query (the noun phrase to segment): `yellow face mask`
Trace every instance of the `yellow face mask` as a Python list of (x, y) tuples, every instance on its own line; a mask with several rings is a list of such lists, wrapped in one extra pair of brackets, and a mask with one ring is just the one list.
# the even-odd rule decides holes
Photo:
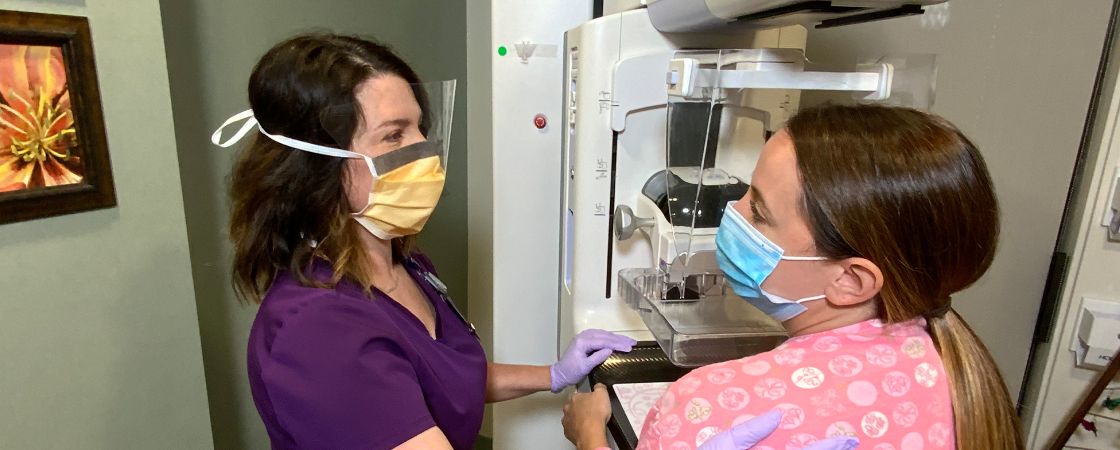
[[(430, 217), (441, 196), (445, 180), (445, 172), (438, 154), (425, 156), (402, 164), (384, 163), (382, 157), (373, 158), (371, 168), (373, 179), (367, 205), (361, 212), (354, 214), (355, 219), (371, 233), (382, 239), (389, 239), (416, 234), (421, 230)], [(384, 156), (405, 156), (393, 154), (404, 151), (416, 152), (409, 148), (403, 148)], [(386, 171), (377, 170), (386, 165), (397, 165)], [(425, 154), (431, 149), (419, 149), (419, 153)], [(428, 144), (424, 142), (416, 145)]]

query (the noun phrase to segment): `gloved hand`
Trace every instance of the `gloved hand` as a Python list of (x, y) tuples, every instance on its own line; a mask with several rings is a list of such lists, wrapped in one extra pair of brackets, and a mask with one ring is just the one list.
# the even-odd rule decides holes
[(551, 383), (551, 389), (553, 393), (557, 393), (566, 387), (577, 383), (585, 377), (594, 368), (605, 361), (614, 351), (629, 352), (636, 343), (633, 339), (603, 330), (595, 329), (589, 329), (581, 332), (574, 337), (559, 361), (550, 367)]
[[(707, 440), (698, 450), (741, 450), (750, 449), (767, 437), (779, 426), (783, 413), (779, 410), (773, 410), (767, 413), (737, 425)], [(835, 437), (822, 440), (803, 448), (802, 450), (852, 450), (858, 447), (859, 443), (858, 439), (854, 437)]]

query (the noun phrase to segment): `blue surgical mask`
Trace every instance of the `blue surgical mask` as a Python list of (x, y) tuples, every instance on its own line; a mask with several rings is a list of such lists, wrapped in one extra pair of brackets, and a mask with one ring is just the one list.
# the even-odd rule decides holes
[(782, 248), (768, 239), (752, 225), (733, 207), (736, 202), (730, 202), (727, 206), (716, 237), (716, 252), (717, 260), (726, 280), (735, 293), (763, 312), (776, 320), (783, 322), (800, 314), (808, 309), (800, 303), (826, 298), (821, 295), (792, 300), (764, 291), (761, 286), (763, 282), (773, 271), (781, 260), (794, 261), (821, 261), (829, 258), (816, 256), (785, 256)]

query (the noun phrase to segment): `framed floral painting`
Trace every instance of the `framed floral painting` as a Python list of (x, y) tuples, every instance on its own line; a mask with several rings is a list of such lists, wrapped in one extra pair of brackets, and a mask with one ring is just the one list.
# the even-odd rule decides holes
[(116, 202), (88, 22), (84, 17), (53, 15), (0, 10), (0, 224), (116, 206)]

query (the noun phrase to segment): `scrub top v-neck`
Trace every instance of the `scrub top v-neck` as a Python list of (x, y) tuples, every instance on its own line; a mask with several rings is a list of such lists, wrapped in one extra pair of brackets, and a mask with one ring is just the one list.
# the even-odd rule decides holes
[[(436, 339), (410, 310), (376, 290), (371, 300), (358, 285), (343, 280), (334, 290), (301, 286), (290, 273), (281, 272), (263, 300), (251, 330), (248, 348), (248, 368), (253, 399), (268, 431), (274, 449), (315, 448), (350, 449), (391, 449), (432, 426), (438, 426), (455, 449), (471, 449), (481, 425), (485, 397), (486, 359), (478, 338), (447, 298), (427, 259), (420, 254), (404, 261), (405, 268), (432, 305), (436, 324)], [(330, 265), (319, 261), (312, 267), (314, 278), (324, 281), (331, 277)]]
[[(436, 298), (426, 287), (430, 288), (430, 281), (424, 276), (419, 274), (419, 270), (413, 270), (409, 268), (409, 264), (405, 262), (406, 270), (410, 277), (420, 288), (421, 292), (424, 296), (427, 304), (432, 306), (431, 310), (434, 320), (434, 337), (429, 333), (429, 338), (438, 341), (442, 333), (442, 328), (440, 320), (441, 315), (439, 309), (435, 307), (435, 302), (440, 301), (440, 295), (447, 295), (437, 290), (434, 294)], [(395, 304), (400, 312), (404, 313), (407, 316), (402, 320), (402, 326), (406, 326), (403, 323), (408, 323), (419, 327), (428, 333), (427, 325), (415, 314), (389, 294), (374, 287), (373, 291), (377, 299), (387, 301)]]

